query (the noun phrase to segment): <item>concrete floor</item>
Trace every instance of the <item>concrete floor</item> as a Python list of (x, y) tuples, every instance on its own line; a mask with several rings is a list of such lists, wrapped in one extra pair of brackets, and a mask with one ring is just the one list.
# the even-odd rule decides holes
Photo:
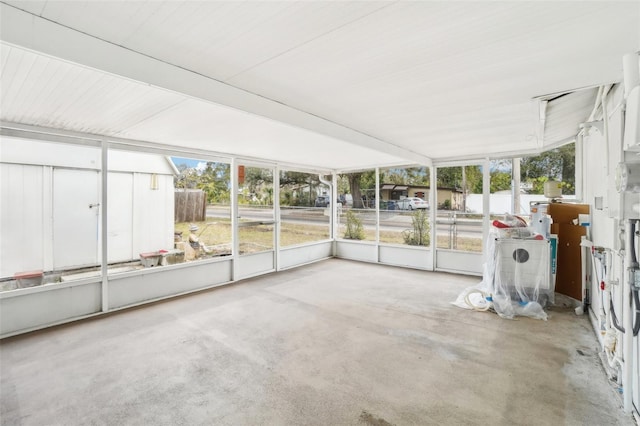
[(184, 425), (212, 424), (229, 425), (462, 425), (466, 424), (519, 425), (634, 425), (632, 418), (622, 413), (620, 401), (599, 364), (596, 340), (587, 317), (576, 317), (569, 308), (551, 309), (548, 322), (529, 319), (503, 320), (494, 314), (465, 311), (449, 304), (463, 288), (478, 282), (478, 278), (410, 270), (334, 259), (193, 295), (5, 340), (0, 344), (1, 420), (5, 425), (149, 424)]

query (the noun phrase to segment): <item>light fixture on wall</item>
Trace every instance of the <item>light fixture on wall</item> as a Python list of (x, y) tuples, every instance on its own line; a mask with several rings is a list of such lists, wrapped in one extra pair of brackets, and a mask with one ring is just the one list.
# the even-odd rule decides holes
[(159, 188), (158, 178), (157, 174), (153, 173), (155, 174), (151, 174), (151, 178), (150, 187), (151, 190), (158, 190)]

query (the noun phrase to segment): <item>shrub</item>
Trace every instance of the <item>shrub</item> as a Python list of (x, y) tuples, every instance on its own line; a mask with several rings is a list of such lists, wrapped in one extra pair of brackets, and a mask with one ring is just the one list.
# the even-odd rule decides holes
[(343, 238), (361, 240), (365, 238), (364, 230), (363, 228), (362, 221), (357, 217), (353, 211), (349, 210), (346, 214), (347, 223), (346, 224), (346, 230)]
[(412, 215), (412, 229), (403, 230), (403, 236), (405, 243), (409, 245), (426, 246), (430, 246), (430, 228), (428, 220), (428, 211), (425, 209), (417, 209)]

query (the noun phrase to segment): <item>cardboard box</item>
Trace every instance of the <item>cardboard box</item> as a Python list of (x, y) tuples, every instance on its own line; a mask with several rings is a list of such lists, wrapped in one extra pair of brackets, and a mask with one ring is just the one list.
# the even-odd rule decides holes
[(563, 294), (581, 301), (583, 297), (582, 290), (582, 279), (581, 258), (582, 250), (580, 245), (581, 237), (587, 235), (587, 228), (583, 226), (574, 225), (574, 222), (579, 220), (580, 215), (587, 215), (591, 212), (589, 205), (584, 204), (552, 203), (548, 205), (548, 214), (552, 217), (551, 234), (558, 234), (556, 279), (555, 290), (559, 293)]
[(589, 214), (590, 210), (589, 205), (583, 204), (574, 204), (552, 203), (548, 205), (547, 213), (552, 217), (554, 224), (573, 224), (573, 220), (578, 220), (580, 214)]

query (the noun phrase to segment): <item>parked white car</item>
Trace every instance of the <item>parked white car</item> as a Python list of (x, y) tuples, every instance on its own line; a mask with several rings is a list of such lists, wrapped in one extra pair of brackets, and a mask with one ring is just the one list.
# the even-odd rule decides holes
[(409, 197), (396, 201), (397, 209), (401, 210), (405, 210), (424, 209), (429, 208), (429, 204), (425, 201), (420, 198), (416, 197)]

